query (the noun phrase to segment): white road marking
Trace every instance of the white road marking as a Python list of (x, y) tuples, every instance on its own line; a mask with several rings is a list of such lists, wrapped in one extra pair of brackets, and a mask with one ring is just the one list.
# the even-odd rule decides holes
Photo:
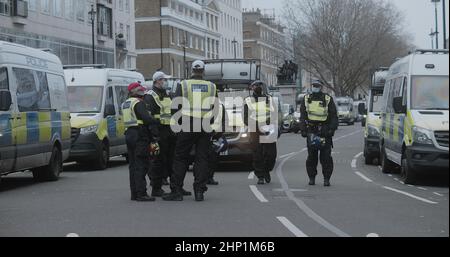
[(444, 195), (437, 192), (433, 192), (434, 195), (435, 193), (435, 195), (443, 197)]
[(354, 169), (356, 169), (357, 168), (356, 163), (357, 163), (357, 159), (353, 159), (351, 163), (351, 167)]
[(76, 233), (70, 233), (65, 236), (67, 237), (78, 237), (80, 236)]
[(375, 233), (370, 233), (365, 237), (379, 237), (379, 235)]
[(278, 158), (281, 159), (291, 156), (297, 154), (297, 152), (293, 152), (291, 153), (279, 156)]
[(392, 174), (388, 174), (389, 177), (393, 177), (393, 175)]
[(309, 237), (299, 229), (293, 224), (285, 217), (277, 217), (278, 220), (291, 232), (297, 237)]
[(249, 176), (248, 174), (248, 179), (251, 180), (253, 180), (255, 176), (254, 172), (250, 172)]
[(422, 201), (426, 203), (433, 204), (437, 204), (437, 202), (430, 201), (430, 200), (420, 197), (414, 195), (403, 191), (392, 188), (390, 187), (384, 186), (382, 187), (388, 190), (402, 194), (418, 200)]
[(255, 185), (251, 185), (249, 186), (251, 190), (259, 201), (263, 203), (269, 202), (268, 201), (263, 195), (257, 188)]
[(421, 190), (427, 191), (428, 189), (421, 187), (416, 187)]
[[(290, 189), (291, 192), (306, 192), (309, 190), (305, 189)], [(273, 191), (278, 192), (284, 192), (284, 189), (280, 188), (276, 189), (273, 189)]]
[(70, 165), (74, 165), (78, 162), (68, 162), (63, 164), (64, 166), (68, 165), (66, 166)]
[(355, 174), (359, 176), (365, 180), (365, 181), (369, 182), (373, 182), (373, 181), (361, 173), (359, 172), (355, 172)]

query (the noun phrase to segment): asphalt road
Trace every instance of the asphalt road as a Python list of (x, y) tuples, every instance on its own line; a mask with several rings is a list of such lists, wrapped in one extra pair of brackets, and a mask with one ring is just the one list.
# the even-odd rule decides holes
[[(109, 169), (102, 171), (93, 171), (78, 165), (65, 165), (65, 170), (59, 181), (50, 183), (35, 183), (27, 172), (4, 177), (0, 185), (0, 236), (53, 236), (62, 237), (72, 235), (84, 237), (95, 236), (205, 237), (295, 237), (337, 237), (344, 236), (359, 237), (376, 236), (383, 237), (412, 236), (429, 237), (449, 237), (449, 201), (448, 174), (439, 174), (424, 178), (422, 186), (410, 186), (402, 184), (399, 175), (383, 175), (377, 166), (365, 166), (361, 152), (363, 147), (363, 132), (359, 123), (354, 126), (341, 127), (336, 135), (333, 156), (335, 160), (335, 171), (330, 189), (323, 187), (320, 175), (318, 186), (307, 186), (305, 140), (298, 135), (284, 134), (279, 142), (279, 158), (272, 176), (274, 181), (268, 185), (259, 186), (250, 170), (242, 170), (243, 165), (222, 165), (216, 176), (221, 185), (210, 187), (205, 202), (198, 203), (191, 197), (186, 197), (183, 202), (165, 202), (161, 200), (150, 203), (137, 203), (129, 200), (127, 164), (120, 158), (113, 159)], [(192, 173), (188, 173), (185, 188), (192, 191)]]

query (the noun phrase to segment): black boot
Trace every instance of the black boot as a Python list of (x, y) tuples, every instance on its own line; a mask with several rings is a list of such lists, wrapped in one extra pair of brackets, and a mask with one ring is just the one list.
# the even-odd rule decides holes
[(151, 196), (154, 197), (162, 197), (167, 194), (162, 188), (154, 188), (153, 187)]
[(140, 196), (136, 197), (136, 200), (134, 201), (141, 202), (152, 202), (156, 200), (154, 197), (151, 197), (147, 195), (142, 195), (144, 196)]
[(207, 183), (207, 185), (219, 185), (219, 182), (215, 180), (213, 179), (215, 178), (210, 178)]
[(324, 186), (326, 187), (330, 187), (331, 186), (330, 181), (330, 179), (329, 178), (325, 178), (324, 181)]
[(173, 191), (169, 194), (164, 195), (162, 198), (164, 201), (183, 201), (183, 194), (180, 192), (172, 190)]
[(310, 177), (309, 185), (314, 186), (315, 184), (315, 177)]
[(193, 194), (191, 192), (187, 191), (184, 189), (182, 189), (181, 192), (183, 196), (190, 196)]
[(270, 173), (267, 173), (265, 176), (265, 182), (267, 183), (271, 183), (271, 177)]
[(265, 178), (263, 177), (259, 177), (258, 180), (257, 184), (260, 185), (264, 185), (265, 183)]
[(200, 201), (204, 201), (204, 192), (199, 190), (200, 191), (195, 191), (195, 201), (200, 202)]

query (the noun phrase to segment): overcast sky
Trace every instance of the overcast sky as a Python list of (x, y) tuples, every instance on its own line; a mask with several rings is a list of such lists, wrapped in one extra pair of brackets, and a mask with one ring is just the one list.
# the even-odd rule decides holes
[[(414, 37), (414, 44), (421, 48), (431, 48), (431, 40), (429, 36), (431, 28), (435, 29), (435, 17), (434, 4), (431, 3), (431, 0), (386, 0), (394, 3), (405, 16), (405, 30)], [(250, 8), (271, 9), (275, 8), (279, 17), (282, 13), (283, 0), (242, 0), (243, 8)], [(442, 16), (442, 2), (439, 5), (439, 37), (439, 46), (441, 49), (443, 45), (442, 32), (443, 19)], [(447, 18), (447, 38), (449, 35), (449, 27), (448, 20), (449, 16), (448, 11), (449, 7), (449, 0), (446, 0)]]

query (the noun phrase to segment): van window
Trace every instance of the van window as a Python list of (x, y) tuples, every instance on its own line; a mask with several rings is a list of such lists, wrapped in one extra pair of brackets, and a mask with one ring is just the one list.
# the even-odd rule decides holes
[(107, 90), (106, 99), (105, 106), (111, 105), (114, 106), (114, 102), (113, 89), (112, 87), (108, 87)]
[(37, 105), (39, 110), (48, 110), (51, 108), (50, 103), (50, 94), (47, 80), (46, 73), (38, 71), (36, 71), (37, 81), (38, 97), (38, 101)]
[(52, 106), (52, 108), (57, 110), (58, 111), (67, 111), (69, 110), (67, 98), (67, 91), (64, 77), (59, 75), (49, 74), (47, 74), (47, 78), (48, 84), (50, 91), (50, 98)]
[(38, 111), (38, 107), (39, 95), (37, 89), (33, 71), (27, 69), (17, 68), (13, 68), (13, 73), (15, 77), (17, 85), (17, 101), (20, 113), (21, 112)]
[(116, 98), (119, 109), (119, 114), (122, 115), (122, 105), (128, 98), (128, 90), (126, 86), (115, 86)]
[(103, 86), (69, 86), (68, 89), (68, 100), (70, 104), (69, 108), (71, 113), (100, 113), (102, 105), (103, 97)]
[(449, 76), (416, 76), (412, 78), (411, 91), (411, 109), (422, 110), (449, 110)]
[(0, 90), (9, 90), (9, 86), (8, 77), (7, 69), (6, 67), (2, 67), (1, 69), (0, 67)]
[(407, 104), (408, 94), (407, 96), (408, 82), (407, 77), (404, 77), (403, 84), (403, 92), (402, 94), (403, 100), (402, 102), (405, 107)]
[(387, 103), (387, 107), (386, 112), (391, 113), (395, 112), (394, 111), (393, 106), (393, 99), (396, 97), (401, 96), (402, 82), (403, 78), (396, 78), (395, 80), (391, 80), (388, 94)]

